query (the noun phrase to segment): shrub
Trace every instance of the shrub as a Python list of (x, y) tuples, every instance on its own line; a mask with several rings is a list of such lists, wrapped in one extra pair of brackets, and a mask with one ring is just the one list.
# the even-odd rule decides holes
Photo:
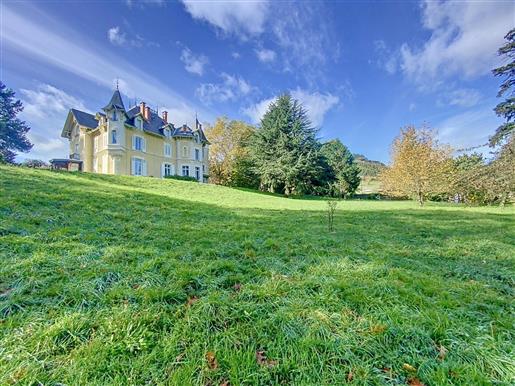
[(185, 181), (198, 182), (198, 181), (195, 177), (189, 176), (171, 175), (170, 176), (166, 176), (163, 178), (170, 179), (181, 180)]

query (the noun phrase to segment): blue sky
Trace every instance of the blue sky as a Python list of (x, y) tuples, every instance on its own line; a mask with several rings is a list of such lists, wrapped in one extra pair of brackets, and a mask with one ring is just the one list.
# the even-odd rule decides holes
[(67, 156), (67, 144), (59, 135), (70, 107), (96, 112), (108, 102), (117, 77), (127, 105), (143, 100), (155, 107), (169, 111), (169, 120), (177, 124), (192, 123), (197, 112), (201, 121), (212, 124), (218, 115), (258, 123), (270, 100), (287, 90), (304, 104), (322, 139), (340, 138), (353, 151), (381, 161), (388, 161), (390, 144), (402, 126), (427, 124), (438, 130), (440, 139), (458, 148), (483, 144), (501, 122), (493, 113), (499, 81), (491, 75), (491, 69), (501, 62), (496, 53), (507, 31), (515, 25), (515, 3), (510, 1), (458, 2), (286, 2), (130, 1), (28, 2), (1, 1), (1, 80), (15, 91), (26, 107), (22, 116), (32, 127), (30, 138), (36, 146), (26, 157), (46, 159)]

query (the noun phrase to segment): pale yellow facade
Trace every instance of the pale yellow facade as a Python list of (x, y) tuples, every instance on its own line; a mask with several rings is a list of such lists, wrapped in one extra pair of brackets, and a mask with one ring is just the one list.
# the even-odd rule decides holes
[[(140, 113), (133, 109), (126, 113), (119, 111), (113, 116), (111, 111), (96, 114), (94, 120), (84, 113), (71, 110), (66, 121), (62, 134), (69, 139), (70, 149), (70, 159), (82, 161), (82, 170), (86, 172), (121, 175), (145, 176), (162, 178), (168, 175), (187, 175), (195, 178), (201, 182), (207, 181), (208, 166), (208, 142), (199, 126), (195, 131), (184, 125), (179, 129), (166, 122), (166, 116), (159, 117), (156, 112), (151, 111), (143, 105)], [(85, 122), (90, 126), (94, 126), (91, 122), (98, 122), (95, 128), (82, 125), (84, 116), (89, 119)], [(144, 128), (151, 123), (153, 132)]]

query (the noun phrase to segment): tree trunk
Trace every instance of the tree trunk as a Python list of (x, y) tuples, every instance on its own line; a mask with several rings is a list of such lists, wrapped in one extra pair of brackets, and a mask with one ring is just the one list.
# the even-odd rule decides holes
[(420, 206), (423, 206), (424, 204), (423, 196), (422, 192), (419, 191), (418, 194), (418, 201)]

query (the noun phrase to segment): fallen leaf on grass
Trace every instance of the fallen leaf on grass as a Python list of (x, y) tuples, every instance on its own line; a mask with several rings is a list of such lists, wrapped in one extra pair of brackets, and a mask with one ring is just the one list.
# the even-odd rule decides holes
[(218, 368), (218, 363), (216, 359), (215, 354), (212, 352), (207, 352), (206, 354), (206, 358), (208, 365), (209, 369), (214, 370)]
[(230, 386), (230, 385), (229, 381), (224, 381), (219, 385), (222, 386)]
[(241, 289), (241, 284), (239, 283), (235, 283), (233, 287), (234, 291), (239, 292)]
[(353, 379), (353, 373), (354, 372), (350, 371), (349, 372), (347, 375), (347, 382), (351, 382)]
[(425, 386), (418, 378), (414, 377), (408, 379), (408, 385), (413, 386)]
[(269, 367), (272, 367), (276, 365), (278, 361), (269, 359), (266, 356), (266, 352), (263, 350), (258, 350), (260, 351), (256, 351), (256, 360), (259, 365), (265, 365)]
[(371, 333), (376, 334), (380, 334), (387, 330), (387, 326), (380, 324), (379, 324), (372, 326), (370, 329)]
[(189, 297), (187, 301), (187, 305), (190, 306), (192, 305), (199, 300), (198, 297), (194, 296), (190, 297)]
[(411, 365), (407, 363), (404, 363), (402, 367), (403, 367), (404, 370), (411, 372), (416, 372), (417, 370), (416, 368)]
[(439, 345), (438, 349), (439, 353), (438, 357), (439, 357), (440, 361), (441, 360), (445, 359), (446, 356), (448, 351), (443, 345)]

